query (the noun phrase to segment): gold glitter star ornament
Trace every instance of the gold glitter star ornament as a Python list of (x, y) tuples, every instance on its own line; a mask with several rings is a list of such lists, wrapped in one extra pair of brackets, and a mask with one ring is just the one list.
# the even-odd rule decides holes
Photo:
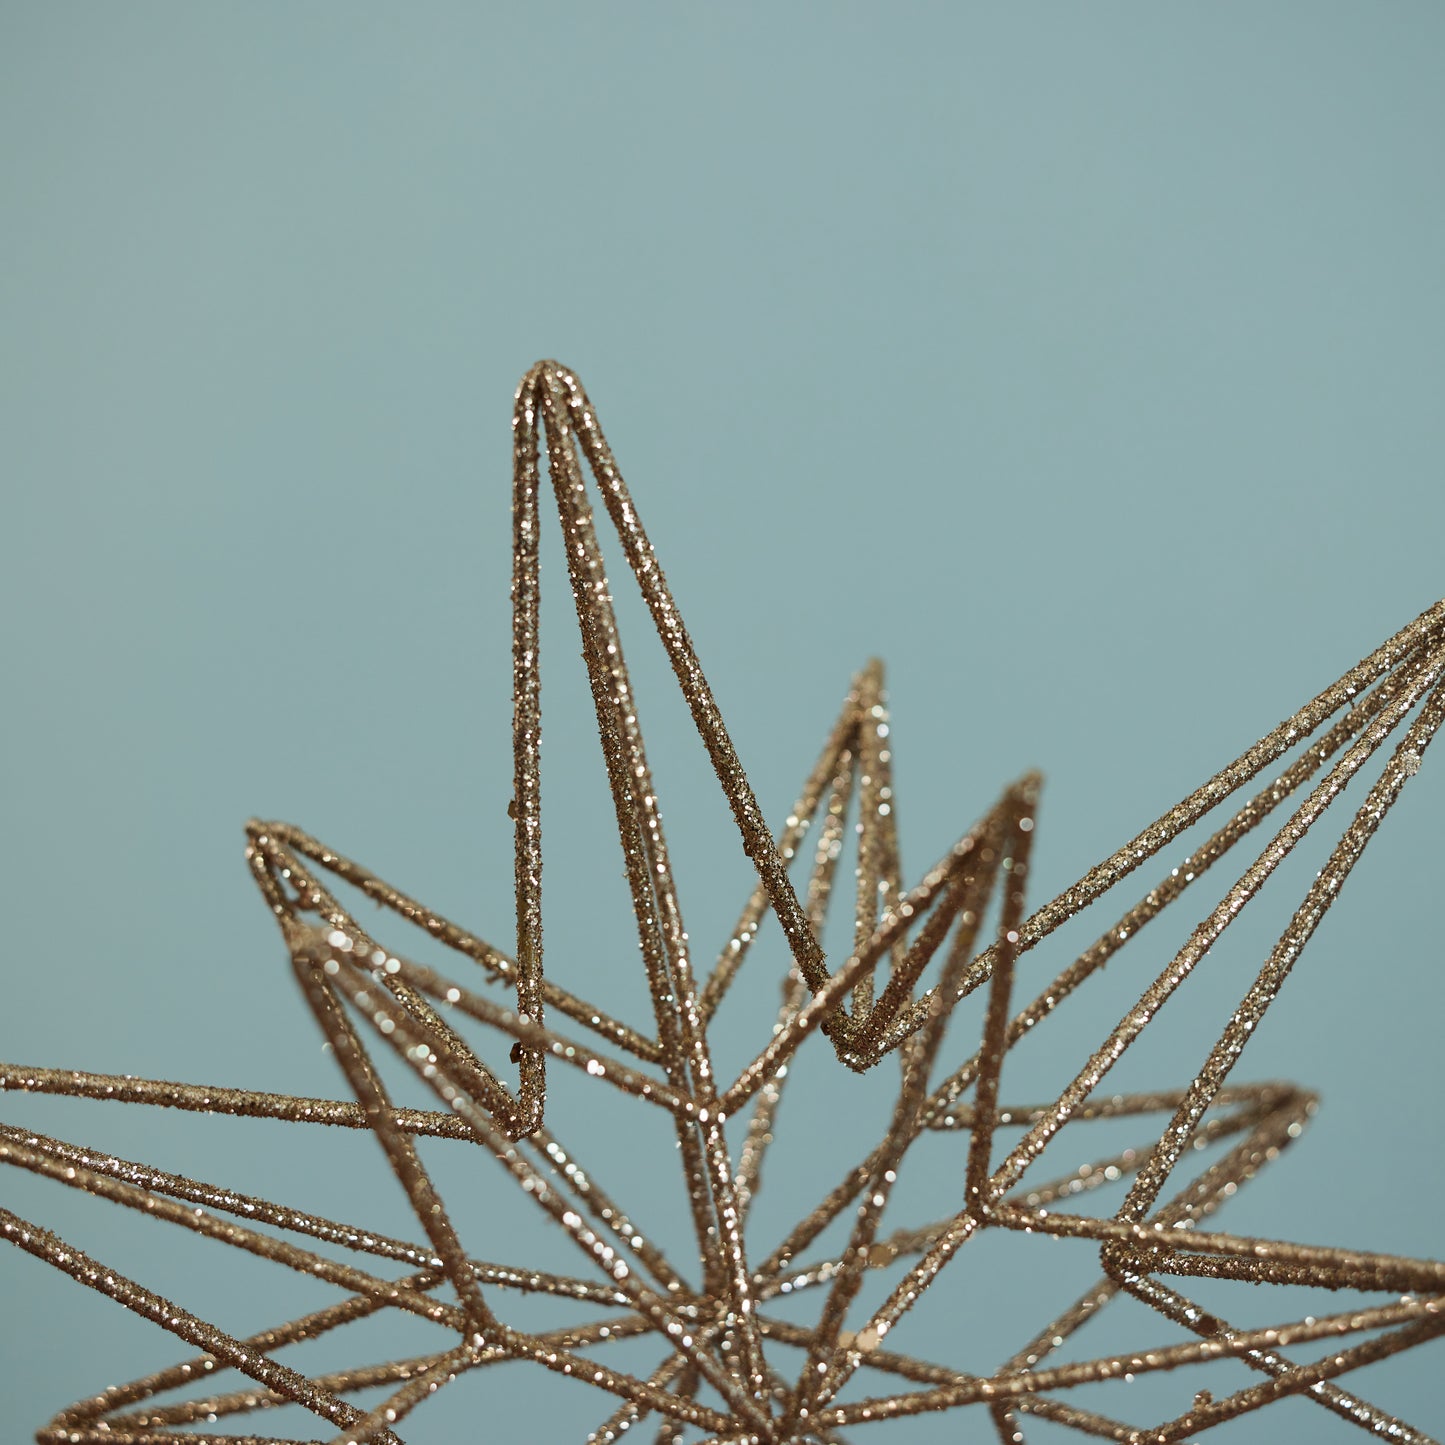
[[(876, 1436), (901, 1417), (972, 1407), (977, 1427), (1013, 1443), (1033, 1417), (1113, 1440), (1178, 1441), (1292, 1395), (1393, 1442), (1430, 1438), (1338, 1383), (1354, 1369), (1445, 1332), (1445, 1264), (1206, 1229), (1219, 1206), (1299, 1135), (1315, 1100), (1295, 1085), (1230, 1083), (1232, 1067), (1376, 828), (1416, 769), (1445, 709), (1445, 603), (1433, 607), (1051, 902), (1029, 915), (1025, 895), (1039, 779), (1023, 777), (917, 882), (906, 886), (899, 859), (887, 708), (878, 664), (861, 671), (781, 833), (768, 829), (588, 398), (570, 371), (544, 362), (526, 375), (515, 399), (513, 497), (515, 950), (507, 955), (286, 823), (249, 824), (248, 862), (283, 935), (297, 986), (341, 1069), (351, 1098), (340, 1101), (0, 1064), (0, 1087), (370, 1131), (405, 1193), (422, 1237), (404, 1240), (17, 1128), (0, 1129), (2, 1160), (323, 1282), (332, 1292), (325, 1306), (240, 1339), (4, 1210), (4, 1237), (176, 1335), (195, 1352), (173, 1366), (65, 1409), (36, 1436), (42, 1442), (277, 1441), (277, 1435), (212, 1433), (211, 1424), (295, 1403), (324, 1423), (332, 1441), (393, 1441), (410, 1412), (462, 1374), (526, 1360), (604, 1400), (589, 1441), (650, 1429), (657, 1441), (782, 1445)], [(651, 1005), (651, 1023), (626, 1022), (543, 972), (538, 547), (545, 448)], [(690, 946), (587, 491), (589, 468), (722, 787), (757, 881), (716, 961), (699, 972)], [(1157, 1092), (1105, 1094), (1099, 1085), (1375, 753), (1377, 775), (1197, 1072)], [(1001, 1075), (1012, 1045), (1060, 1016), (1069, 997), (1255, 830), (1269, 838), (1055, 1097), (1026, 1105), (1002, 1100)], [(788, 1083), (819, 1033), (846, 1067), (871, 1074), (889, 1100), (885, 1127), (782, 1238), (764, 1238), (753, 1211)], [(1005, 1350), (991, 1330), (914, 1331), (906, 1353), (893, 1336), (967, 1246), (1000, 1229), (1097, 1253), (1101, 1276), (1076, 1298), (1049, 1301), (1052, 1269), (1015, 1275), (1014, 1295), (1038, 1298), (1039, 1330)], [(690, 1248), (668, 1252), (643, 1216), (659, 1199), (623, 1201), (616, 1159), (584, 1165), (547, 1108), (547, 1066), (577, 1071), (589, 1090), (661, 1119), (680, 1161)], [(424, 1136), (481, 1146), (551, 1226), (562, 1256), (555, 1270), (487, 1262), (508, 1240), (487, 1237), (487, 1207), (449, 1208), (416, 1143)], [(781, 1003), (744, 1068), (720, 1078), (710, 1028), (769, 914), (782, 931)], [(1184, 834), (1214, 827), (1022, 1007), (1013, 997), (1021, 959)], [(1338, 1311), (1237, 1326), (1183, 1291), (1200, 1279), (1375, 1294)], [(308, 1373), (288, 1360), (374, 1316), (419, 1320), (431, 1344), (423, 1353)], [(1072, 1354), (1081, 1331), (1121, 1297), (1163, 1316), (1162, 1343), (1135, 1351)], [(1182, 1382), (1172, 1411), (1140, 1424), (1105, 1413), (1115, 1378), (1193, 1379), (1232, 1361), (1220, 1394)], [(451, 951), (455, 977), (372, 935), (343, 904), (345, 887)], [(924, 1217), (896, 1189), (924, 1139), (964, 1135)], [(1038, 1159), (1111, 1124), (1139, 1122), (1143, 1140), (1037, 1181)], [(851, 832), (855, 840), (852, 943), (835, 967), (820, 945)], [(403, 1074), (422, 1084), (435, 1107), (405, 1107), (392, 1097)], [(516, 1295), (553, 1309), (555, 1324), (521, 1327)], [(528, 1397), (529, 1428), (550, 1439), (546, 1392)], [(1254, 1291), (1251, 1310), (1288, 1292)]]

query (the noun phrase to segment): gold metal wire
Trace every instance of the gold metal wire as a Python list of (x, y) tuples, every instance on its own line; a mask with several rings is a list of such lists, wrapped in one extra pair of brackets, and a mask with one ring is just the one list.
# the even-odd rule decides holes
[[(1445, 602), (1429, 610), (1056, 898), (1030, 914), (1025, 896), (1039, 778), (1022, 777), (915, 886), (904, 887), (881, 666), (862, 670), (780, 834), (766, 826), (640, 520), (580, 382), (561, 365), (539, 363), (515, 397), (513, 497), (515, 952), (503, 953), (287, 823), (248, 825), (250, 871), (280, 925), (300, 992), (344, 1074), (351, 1099), (338, 1100), (0, 1064), (0, 1088), (370, 1131), (411, 1203), (422, 1237), (408, 1241), (21, 1129), (0, 1127), (0, 1160), (333, 1286), (337, 1302), (244, 1339), (232, 1336), (3, 1209), (3, 1236), (183, 1340), (198, 1354), (66, 1408), (35, 1437), (46, 1444), (276, 1441), (204, 1428), (296, 1403), (327, 1424), (332, 1442), (394, 1442), (407, 1415), (463, 1373), (519, 1359), (608, 1397), (590, 1441), (616, 1441), (651, 1422), (658, 1441), (777, 1445), (880, 1435), (898, 1417), (973, 1407), (979, 1426), (1015, 1443), (1033, 1416), (1113, 1441), (1177, 1441), (1294, 1395), (1396, 1443), (1430, 1438), (1336, 1383), (1350, 1371), (1445, 1333), (1445, 1263), (1221, 1233), (1206, 1224), (1215, 1211), (1301, 1133), (1315, 1099), (1295, 1085), (1230, 1083), (1232, 1068), (1369, 840), (1411, 777), (1445, 713)], [(564, 546), (654, 1019), (640, 1027), (550, 981), (543, 972), (539, 613), (544, 451)], [(758, 882), (712, 967), (700, 972), (688, 939), (589, 498), (589, 470), (725, 794)], [(1184, 1084), (1149, 1093), (1103, 1093), (1110, 1071), (1366, 763), (1399, 737), (1221, 1034)], [(1098, 1253), (1102, 1277), (997, 1367), (956, 1359), (953, 1337), (930, 1340), (925, 1354), (895, 1352), (888, 1337), (963, 1249), (993, 1229), (1077, 1243)], [(815, 1031), (856, 1071), (896, 1054), (895, 1097), (884, 1135), (769, 1249), (748, 1228), (792, 1065)], [(1257, 829), (1267, 840), (1056, 1098), (1026, 1106), (1002, 1101), (1000, 1078), (1009, 1052)], [(581, 1071), (589, 1086), (665, 1114), (683, 1173), (695, 1256), (670, 1257), (645, 1228), (552, 1131), (546, 1108), (548, 1064)], [(463, 1240), (476, 1225), (447, 1207), (416, 1146), (425, 1137), (480, 1145), (555, 1227), (564, 1269), (536, 1271), (474, 1257)], [(1233, 798), (1233, 811), (1022, 1007), (1014, 997), (1020, 959)], [(718, 1076), (708, 1031), (770, 914), (789, 952), (781, 1006), (754, 1058), (729, 1080)], [(1255, 1382), (1142, 1425), (1101, 1413), (1091, 1386), (1223, 1360), (1243, 1361)], [(1332, 1313), (1239, 1328), (1182, 1292), (1199, 1278), (1380, 1293), (1385, 1299)], [(430, 1353), (307, 1376), (277, 1356), (387, 1310), (420, 1318), (437, 1336)], [(933, 1220), (897, 1223), (889, 1206), (920, 1139), (965, 1134), (953, 1198)], [(1059, 1362), (1061, 1349), (1121, 1294), (1137, 1299), (1168, 1321), (1159, 1347)], [(1153, 1143), (1106, 1154), (1045, 1182), (1030, 1177), (1037, 1160), (1092, 1121), (1165, 1117)], [(456, 979), (389, 949), (341, 904), (337, 880), (442, 944), (459, 959)], [(857, 816), (852, 949), (835, 966), (820, 944), (851, 817)], [(539, 1332), (507, 1323), (511, 1291), (581, 1309), (575, 1322)], [(608, 1363), (618, 1341), (652, 1340), (657, 1364), (646, 1377)], [(433, 1111), (397, 1105), (385, 1079), (400, 1067), (436, 1097)], [(785, 1295), (819, 1300), (807, 1326), (774, 1309)], [(978, 1044), (949, 1052), (950, 1026), (968, 1012)], [(533, 1434), (548, 1440), (546, 1391), (533, 1395)], [(847, 1243), (802, 1259), (836, 1223)], [(249, 1383), (218, 1392), (210, 1382), (228, 1366)], [(1300, 1360), (1287, 1352), (1323, 1341), (1332, 1352)], [(1212, 1160), (1192, 1178), (1180, 1166), (1201, 1150)], [(1087, 1212), (1118, 1183), (1124, 1198)], [(479, 1025), (501, 1049), (472, 1046)], [(882, 1303), (860, 1304), (879, 1277)]]

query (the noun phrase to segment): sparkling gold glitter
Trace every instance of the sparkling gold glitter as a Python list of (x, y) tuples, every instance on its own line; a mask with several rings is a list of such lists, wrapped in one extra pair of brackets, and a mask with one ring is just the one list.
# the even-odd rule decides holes
[[(514, 820), (517, 942), (509, 957), (286, 823), (248, 825), (251, 872), (281, 928), (300, 992), (344, 1073), (351, 1102), (0, 1064), (0, 1088), (369, 1130), (406, 1193), (426, 1242), (396, 1238), (17, 1128), (0, 1127), (0, 1160), (322, 1281), (341, 1292), (336, 1303), (243, 1339), (230, 1335), (3, 1209), (4, 1237), (174, 1334), (200, 1353), (63, 1410), (36, 1438), (44, 1442), (272, 1441), (278, 1436), (206, 1433), (208, 1424), (294, 1402), (329, 1424), (334, 1442), (393, 1441), (408, 1414), (461, 1374), (524, 1359), (607, 1397), (590, 1441), (614, 1441), (650, 1420), (659, 1442), (832, 1442), (902, 1416), (974, 1406), (980, 1428), (1017, 1442), (1031, 1416), (1118, 1441), (1177, 1441), (1293, 1394), (1393, 1442), (1429, 1438), (1335, 1382), (1352, 1370), (1445, 1333), (1445, 1263), (1220, 1233), (1200, 1226), (1300, 1133), (1315, 1100), (1295, 1085), (1228, 1083), (1233, 1066), (1381, 820), (1416, 770), (1445, 710), (1445, 602), (1425, 613), (1053, 901), (1029, 915), (1025, 895), (1039, 779), (1021, 778), (911, 890), (902, 884), (881, 668), (862, 671), (779, 837), (767, 829), (646, 535), (581, 385), (564, 367), (543, 362), (523, 378), (514, 415)], [(538, 552), (544, 443), (654, 1015), (652, 1029), (636, 1028), (543, 974)], [(758, 882), (716, 964), (700, 975), (689, 944), (587, 491), (586, 460), (733, 813)], [(1401, 737), (1193, 1079), (1156, 1093), (1102, 1094), (1110, 1070), (1359, 771), (1398, 729)], [(1103, 1276), (992, 1373), (954, 1357), (954, 1332), (910, 1354), (893, 1349), (892, 1331), (966, 1245), (999, 1228), (1097, 1249)], [(793, 1062), (815, 1030), (856, 1071), (898, 1055), (897, 1093), (882, 1137), (765, 1256), (747, 1227)], [(1056, 1098), (1027, 1106), (1001, 1101), (1004, 1058), (1154, 919), (1288, 801), (1294, 809)], [(697, 1257), (672, 1259), (544, 1123), (549, 1061), (666, 1116), (682, 1168)], [(461, 1238), (476, 1222), (448, 1210), (414, 1142), (423, 1135), (482, 1145), (571, 1246), (574, 1273), (522, 1269), (473, 1257)], [(1013, 998), (1020, 959), (1274, 764), (1282, 769), (1020, 1009)], [(718, 1078), (708, 1029), (771, 912), (792, 956), (772, 1034), (734, 1078)], [(307, 1377), (277, 1355), (385, 1310), (412, 1315), (440, 1334), (430, 1353)], [(1195, 1278), (1383, 1293), (1382, 1302), (1266, 1326), (1237, 1327), (1181, 1292)], [(1087, 1387), (1222, 1360), (1243, 1361), (1257, 1381), (1229, 1393), (1184, 1386), (1178, 1414), (1140, 1425), (1100, 1413)], [(512, 1006), (384, 947), (341, 905), (330, 880), (342, 880), (511, 990)], [(898, 1181), (921, 1138), (951, 1131), (968, 1135), (938, 1219), (883, 1227)], [(1121, 1293), (1158, 1311), (1172, 1344), (1057, 1363), (1063, 1345)], [(1063, 1130), (1163, 1113), (1157, 1141), (1099, 1157), (1046, 1182), (1025, 1178)], [(851, 814), (858, 836), (852, 950), (835, 969), (820, 944)], [(540, 1333), (507, 1322), (506, 1293), (525, 1292), (586, 1314)], [(395, 1105), (377, 1062), (393, 1056), (438, 1099), (436, 1111)], [(499, 1035), (517, 1071), (515, 1089), (462, 1036), (463, 1017)], [(958, 1004), (978, 990), (979, 1046), (943, 1063)], [(608, 1364), (610, 1346), (652, 1339), (657, 1363), (646, 1377)], [(806, 1326), (788, 1320), (773, 1304), (813, 1290), (821, 1301)], [(790, 873), (810, 829), (817, 837), (801, 898)], [(1075, 1212), (1114, 1183), (1127, 1192), (1111, 1213)], [(1213, 1162), (1166, 1193), (1184, 1158), (1207, 1148)], [(847, 1244), (799, 1262), (835, 1222)], [(532, 1433), (550, 1440), (545, 1394), (533, 1397)], [(1323, 1340), (1333, 1352), (1301, 1362), (1284, 1352)], [(219, 1392), (211, 1382), (227, 1366), (251, 1383)], [(872, 1275), (887, 1281), (875, 1304), (860, 1304)], [(347, 1397), (381, 1388), (387, 1397), (366, 1409)]]

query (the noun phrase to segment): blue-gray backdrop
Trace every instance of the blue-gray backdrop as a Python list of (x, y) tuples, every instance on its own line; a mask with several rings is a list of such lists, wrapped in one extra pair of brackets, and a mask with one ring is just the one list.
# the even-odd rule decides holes
[[(858, 663), (888, 658), (906, 868), (916, 875), (1024, 767), (1047, 769), (1033, 897), (1050, 896), (1444, 591), (1444, 11), (1435, 6), (542, 5), (0, 5), (0, 402), (5, 952), (0, 1058), (340, 1095), (240, 858), (247, 815), (287, 817), (510, 947), (508, 487), (510, 394), (527, 363), (554, 354), (579, 372), (598, 406), (770, 819), (780, 821)], [(1236, 1230), (1439, 1255), (1441, 759), (1429, 759), (1239, 1070), (1318, 1085), (1326, 1105), (1302, 1142), (1220, 1216)], [(549, 967), (638, 1017), (644, 1005), (555, 546), (548, 618)], [(3, 1117), (415, 1235), (370, 1141), (7, 1096)], [(15, 1250), (0, 1251), (0, 1392), (16, 1440), (65, 1402), (178, 1357), (184, 1347)], [(7, 1173), (0, 1197), (238, 1333), (322, 1300), (265, 1265), (239, 1271), (86, 1199)], [(632, 606), (629, 631), (699, 952), (722, 937), (747, 881), (724, 808)], [(965, 1286), (917, 1328), (961, 1368), (993, 1367), (1097, 1268), (1068, 1246), (987, 1240), (957, 1266)], [(756, 1223), (765, 1242), (832, 1177), (810, 1146), (875, 1128), (874, 1088), (819, 1065), (793, 1156), (782, 1133)], [(1262, 931), (1173, 1009), (1185, 1033), (1129, 1082), (1185, 1082), (1273, 934)], [(466, 1380), (411, 1421), (408, 1440), (512, 1439), (537, 1379)], [(1074, 1068), (1167, 951), (1115, 967), (1004, 1093)], [(488, 1258), (529, 1254), (528, 1223), (506, 1224), (503, 1177), (441, 1160), (469, 1246)], [(678, 1204), (666, 1135), (605, 1138), (597, 1169), (641, 1213)], [(1363, 1394), (1440, 1433), (1439, 1346), (1361, 1376)], [(1352, 1439), (1345, 1424), (1301, 1402), (1222, 1437)], [(1099, 1408), (1165, 1414), (1211, 1380), (1098, 1387)], [(736, 1055), (762, 1035), (782, 964), (776, 945), (752, 963)], [(603, 1415), (585, 1391), (549, 1379), (545, 1439), (573, 1438)], [(1211, 1295), (1245, 1324), (1297, 1316), (1310, 1299), (1237, 1287)], [(912, 1218), (957, 1208), (958, 1149), (931, 1155)], [(1098, 1347), (1177, 1337), (1139, 1309), (1096, 1327)], [(553, 1124), (574, 1141), (587, 1098), (559, 1082)], [(937, 1418), (879, 1432), (902, 1441), (961, 1438)]]

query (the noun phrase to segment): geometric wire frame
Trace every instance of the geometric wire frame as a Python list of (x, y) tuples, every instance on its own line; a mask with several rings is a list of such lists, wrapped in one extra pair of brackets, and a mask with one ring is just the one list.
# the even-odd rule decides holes
[[(573, 374), (543, 362), (522, 379), (514, 419), (514, 782), (517, 948), (509, 957), (288, 824), (250, 823), (248, 863), (284, 935), (298, 986), (341, 1067), (353, 1099), (341, 1101), (0, 1064), (0, 1088), (370, 1130), (409, 1199), (426, 1242), (402, 1240), (20, 1129), (0, 1127), (0, 1160), (335, 1285), (340, 1298), (313, 1313), (239, 1340), (3, 1209), (3, 1236), (174, 1334), (200, 1353), (65, 1409), (35, 1437), (44, 1442), (274, 1441), (278, 1436), (195, 1433), (190, 1427), (294, 1402), (316, 1414), (336, 1441), (394, 1442), (404, 1417), (457, 1375), (519, 1358), (602, 1392), (595, 1441), (615, 1441), (647, 1424), (660, 1442), (794, 1442), (876, 1438), (879, 1421), (969, 1406), (1004, 1442), (1019, 1441), (1030, 1416), (1112, 1440), (1176, 1441), (1294, 1394), (1392, 1441), (1430, 1438), (1336, 1383), (1351, 1370), (1445, 1333), (1445, 1263), (1225, 1234), (1204, 1226), (1217, 1208), (1301, 1132), (1315, 1099), (1292, 1084), (1230, 1085), (1231, 1068), (1384, 815), (1415, 771), (1445, 711), (1445, 602), (1426, 612), (1058, 897), (1028, 915), (1024, 899), (1038, 777), (1019, 780), (914, 887), (900, 878), (881, 667), (861, 672), (780, 835), (768, 830), (589, 401)], [(544, 443), (655, 1019), (638, 1029), (547, 979), (542, 968), (538, 551)], [(586, 489), (586, 459), (729, 803), (758, 882), (714, 966), (698, 974), (688, 942)], [(1393, 751), (1192, 1081), (1154, 1094), (1100, 1094), (1107, 1073), (1371, 755), (1402, 727)], [(990, 1374), (889, 1349), (887, 1336), (968, 1241), (992, 1228), (1089, 1242), (1099, 1252), (1101, 1279)], [(897, 1093), (884, 1134), (767, 1253), (746, 1228), (793, 1058), (814, 1031), (859, 1072), (895, 1054)], [(1037, 1106), (1000, 1103), (1000, 1076), (1008, 1051), (1256, 829), (1269, 838), (1058, 1097)], [(669, 1117), (681, 1163), (697, 1260), (671, 1259), (543, 1120), (549, 1061)], [(414, 1143), (427, 1136), (482, 1145), (570, 1243), (575, 1274), (487, 1264), (470, 1255)], [(1179, 866), (1168, 870), (1027, 1004), (1014, 1001), (1016, 961), (1229, 799), (1281, 763)], [(708, 1028), (769, 913), (792, 955), (776, 1020), (754, 1059), (728, 1082), (716, 1076)], [(1092, 1384), (1228, 1358), (1250, 1367), (1253, 1383), (1141, 1427), (1089, 1407)], [(420, 1316), (443, 1337), (431, 1353), (310, 1377), (285, 1364), (284, 1349), (389, 1310)], [(1380, 1292), (1382, 1303), (1260, 1327), (1235, 1327), (1184, 1292), (1196, 1278)], [(934, 1130), (963, 1134), (963, 1200), (932, 1221), (882, 1225), (910, 1147)], [(1118, 1294), (1133, 1295), (1192, 1338), (1144, 1351), (1060, 1363), (1051, 1357)], [(1041, 1183), (1024, 1177), (1066, 1125), (1163, 1114), (1158, 1140)], [(332, 879), (346, 883), (462, 957), (456, 980), (380, 944), (340, 903)], [(851, 817), (857, 834), (852, 949), (835, 969), (820, 945)], [(512, 1291), (544, 1295), (586, 1317), (537, 1333), (506, 1322)], [(435, 1110), (395, 1105), (375, 1060), (392, 1055), (437, 1097)], [(609, 1364), (609, 1346), (642, 1337), (656, 1344), (649, 1375)], [(1100, 1185), (1124, 1180), (1128, 1191), (1111, 1213), (1077, 1212)], [(772, 1301), (817, 1296), (810, 1325), (781, 1318)], [(1175, 1171), (1202, 1146), (1221, 1146), (1212, 1164), (1181, 1185)], [(881, 1304), (858, 1310), (865, 1281), (881, 1271), (890, 1286)], [(974, 1019), (977, 1042), (946, 1050), (954, 1017)], [(838, 1221), (847, 1246), (810, 1259), (806, 1252)], [(228, 1366), (252, 1383), (218, 1394), (212, 1379)], [(465, 1017), (494, 1039), (478, 1053), (459, 1030)], [(1323, 1340), (1333, 1352), (1302, 1363), (1290, 1351)], [(386, 1398), (368, 1408), (347, 1397), (381, 1388)], [(482, 991), (487, 983), (511, 988), (512, 1007)], [(502, 1052), (517, 1066), (515, 1090), (503, 1081)]]

